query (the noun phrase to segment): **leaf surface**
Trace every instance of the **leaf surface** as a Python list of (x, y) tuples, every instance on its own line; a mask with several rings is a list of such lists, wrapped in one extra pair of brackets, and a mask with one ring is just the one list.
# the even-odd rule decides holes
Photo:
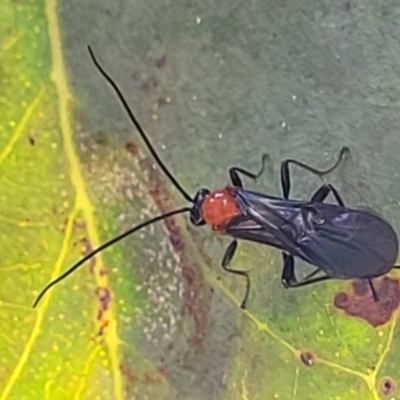
[[(251, 271), (252, 290), (247, 312), (239, 309), (245, 282), (220, 270), (219, 264), (228, 239), (192, 227), (180, 216), (145, 229), (97, 257), (47, 294), (36, 310), (30, 306), (43, 286), (100, 243), (146, 219), (183, 204), (183, 200), (157, 168), (123, 112), (113, 92), (95, 70), (85, 46), (91, 44), (105, 69), (117, 80), (164, 161), (190, 194), (204, 186), (214, 189), (227, 184), (228, 168), (233, 165), (257, 171), (262, 153), (268, 152), (274, 161), (259, 184), (245, 183), (251, 188), (276, 195), (280, 193), (277, 167), (282, 159), (292, 157), (322, 168), (332, 164), (341, 146), (350, 146), (352, 155), (338, 172), (329, 177), (349, 204), (369, 203), (399, 227), (397, 171), (399, 79), (394, 4), (348, 3), (344, 4), (267, 2), (239, 3), (224, 1), (218, 6), (202, 2), (163, 4), (158, 1), (109, 3), (96, 1), (54, 3), (0, 2), (0, 116), (0, 213), (2, 253), (0, 264), (0, 400), (29, 399), (341, 399), (395, 399), (399, 376), (397, 350), (399, 335), (396, 316), (389, 319), (399, 300), (397, 279), (376, 282), (382, 301), (374, 306), (362, 286), (343, 281), (332, 281), (292, 291), (281, 288), (281, 258), (279, 252), (252, 243), (241, 243), (233, 267)], [(302, 171), (293, 170), (293, 196), (308, 199), (322, 182)], [(376, 326), (336, 309), (335, 302), (358, 315), (364, 311)], [(296, 270), (300, 276), (309, 267), (298, 262)]]

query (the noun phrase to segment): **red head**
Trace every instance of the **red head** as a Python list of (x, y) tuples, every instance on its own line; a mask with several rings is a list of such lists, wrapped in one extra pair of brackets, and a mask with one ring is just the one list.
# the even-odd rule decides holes
[(232, 218), (240, 214), (240, 210), (234, 197), (234, 189), (228, 187), (224, 189), (211, 192), (206, 195), (202, 201), (201, 208), (202, 216), (206, 224), (210, 225), (215, 229), (221, 228)]

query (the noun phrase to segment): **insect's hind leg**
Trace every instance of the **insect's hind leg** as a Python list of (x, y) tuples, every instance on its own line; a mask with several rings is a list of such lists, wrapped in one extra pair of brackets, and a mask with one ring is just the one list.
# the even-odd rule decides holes
[[(285, 288), (296, 288), (301, 287), (323, 281), (331, 279), (329, 276), (324, 275), (319, 277), (312, 278), (321, 271), (317, 268), (302, 280), (298, 281), (295, 275), (294, 266), (294, 257), (285, 253), (282, 253), (284, 264), (281, 280), (282, 283)], [(379, 302), (379, 297), (371, 279), (367, 279), (369, 285), (375, 302)]]
[(329, 184), (324, 184), (315, 192), (310, 201), (313, 203), (322, 203), (331, 192), (332, 192), (337, 202), (340, 206), (344, 206), (344, 203), (341, 197), (333, 185)]
[(294, 266), (294, 256), (284, 253), (282, 253), (283, 258), (284, 266), (281, 279), (282, 283), (285, 288), (295, 288), (304, 286), (331, 279), (331, 278), (326, 275), (314, 278), (315, 275), (321, 271), (317, 268), (311, 273), (302, 280), (298, 281), (295, 275)]
[(238, 242), (234, 239), (229, 245), (226, 250), (223, 257), (221, 264), (222, 268), (226, 271), (234, 274), (243, 276), (246, 280), (246, 285), (245, 294), (241, 304), (241, 308), (244, 309), (246, 308), (246, 304), (249, 296), (250, 288), (250, 282), (249, 275), (247, 271), (237, 270), (229, 268), (228, 266), (232, 259), (236, 251)]
[(296, 165), (312, 173), (321, 177), (331, 172), (338, 167), (344, 157), (346, 153), (350, 152), (350, 149), (347, 147), (343, 147), (340, 152), (339, 156), (335, 164), (331, 167), (325, 170), (319, 170), (299, 161), (293, 159), (289, 159), (282, 161), (280, 173), (281, 177), (281, 183), (283, 194), (284, 199), (288, 199), (289, 197), (291, 186), (290, 174), (289, 165), (292, 164)]
[(373, 298), (374, 301), (377, 302), (379, 301), (379, 298), (375, 288), (371, 279), (368, 279), (368, 283), (370, 288), (372, 292)]
[(261, 168), (260, 169), (258, 173), (253, 173), (244, 169), (237, 167), (232, 167), (229, 169), (229, 173), (231, 181), (233, 186), (242, 188), (243, 186), (241, 179), (239, 175), (240, 174), (241, 174), (255, 181), (264, 173), (266, 161), (271, 157), (267, 154), (263, 154), (261, 162), (262, 162)]

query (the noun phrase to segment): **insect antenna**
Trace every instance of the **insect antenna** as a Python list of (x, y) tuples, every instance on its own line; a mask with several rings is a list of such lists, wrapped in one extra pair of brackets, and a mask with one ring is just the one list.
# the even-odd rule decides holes
[(129, 106), (122, 92), (114, 80), (110, 77), (97, 60), (91, 47), (88, 45), (88, 50), (94, 64), (101, 74), (107, 81), (111, 86), (129, 117), (134, 126), (135, 126), (150, 152), (159, 166), (169, 179), (176, 188), (188, 202), (193, 202), (193, 198), (187, 193), (172, 174), (167, 168), (158, 155), (149, 139), (144, 130), (136, 118)]
[(109, 240), (87, 254), (81, 259), (68, 269), (56, 278), (47, 284), (41, 291), (34, 301), (33, 305), (34, 309), (39, 303), (43, 297), (50, 289), (73, 273), (75, 271), (83, 264), (97, 254), (121, 240), (137, 231), (158, 221), (163, 220), (169, 217), (179, 214), (190, 212), (191, 209), (188, 207), (184, 207), (179, 209), (173, 210), (160, 215), (143, 222), (144, 223), (139, 224)]
[[(121, 90), (114, 80), (107, 74), (96, 58), (92, 49), (88, 45), (88, 50), (94, 64), (98, 70), (111, 86), (129, 117), (129, 118), (138, 131), (145, 144), (158, 165), (175, 187), (188, 202), (194, 203), (194, 199), (188, 194), (169, 170), (160, 158), (144, 130), (136, 118), (128, 104)], [(106, 242), (86, 255), (56, 278), (48, 283), (41, 291), (33, 303), (34, 308), (37, 306), (43, 297), (50, 289), (76, 271), (80, 266), (97, 254), (121, 240), (139, 230), (156, 222), (178, 214), (190, 212), (192, 208), (186, 207), (170, 211), (155, 217), (135, 226)]]

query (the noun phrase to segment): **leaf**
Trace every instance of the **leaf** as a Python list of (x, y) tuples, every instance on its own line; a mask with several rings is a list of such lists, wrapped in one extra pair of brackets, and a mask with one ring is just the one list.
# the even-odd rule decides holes
[[(30, 305), (43, 286), (100, 243), (146, 219), (181, 205), (183, 200), (157, 168), (125, 116), (115, 96), (91, 63), (85, 45), (91, 44), (105, 69), (117, 80), (164, 161), (190, 194), (203, 186), (213, 189), (225, 185), (231, 164), (257, 171), (263, 151), (272, 154), (274, 164), (287, 157), (295, 157), (316, 166), (330, 166), (342, 144), (351, 146), (352, 157), (332, 179), (350, 205), (368, 201), (397, 224), (399, 190), (392, 180), (397, 174), (398, 125), (398, 49), (393, 5), (259, 2), (210, 4), (202, 2), (168, 4), (150, 0), (140, 6), (134, 3), (64, 2), (57, 11), (55, 1), (42, 2), (0, 2), (1, 83), (0, 108), (0, 167), (2, 242), (0, 304), (0, 399), (259, 399), (376, 399), (394, 396), (399, 375), (396, 351), (398, 339), (397, 316), (390, 319), (398, 302), (398, 280), (377, 282), (383, 304), (374, 306), (362, 285), (338, 280), (288, 292), (280, 285), (281, 261), (279, 252), (256, 244), (241, 243), (233, 267), (251, 271), (252, 290), (247, 312), (239, 309), (245, 283), (218, 268), (227, 240), (204, 229), (195, 229), (183, 218), (173, 218), (138, 233), (97, 257), (49, 292), (35, 310)], [(307, 174), (293, 171), (294, 196), (307, 199), (321, 182)], [(279, 195), (277, 167), (274, 174), (268, 173), (256, 190)], [(377, 327), (337, 309), (339, 305), (358, 315), (364, 309)], [(301, 275), (308, 267), (298, 262), (296, 271)]]
[[(53, 302), (51, 296), (47, 296), (35, 311), (31, 306), (36, 291), (81, 254), (83, 236), (94, 245), (99, 241), (92, 208), (73, 143), (73, 129), (70, 118), (70, 93), (64, 68), (55, 5), (48, 1), (46, 15), (39, 2), (28, 7), (12, 4), (1, 4), (8, 19), (23, 22), (9, 25), (2, 39), (2, 108), (2, 147), (1, 156), (2, 214), (1, 219), (3, 227), (0, 309), (2, 325), (1, 398), (71, 398), (71, 393), (76, 397), (122, 398), (121, 374), (117, 360), (118, 340), (112, 311), (105, 312), (99, 324), (110, 318), (109, 331), (105, 340), (107, 352), (96, 338), (96, 304), (92, 282), (88, 291), (81, 274), (73, 278), (67, 290), (60, 290), (58, 299)], [(105, 292), (108, 278), (100, 276), (101, 263), (93, 272), (95, 286)]]

